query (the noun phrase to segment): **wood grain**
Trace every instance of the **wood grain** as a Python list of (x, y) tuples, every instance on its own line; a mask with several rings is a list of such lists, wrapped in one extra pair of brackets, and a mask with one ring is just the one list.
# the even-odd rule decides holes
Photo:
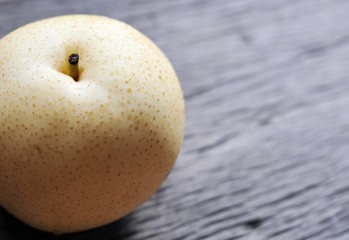
[(349, 1), (337, 0), (282, 0), (278, 1), (234, 0), (211, 1), (205, 0), (178, 0), (174, 1), (138, 0), (63, 1), (53, 0), (0, 0), (0, 37), (25, 23), (51, 16), (74, 13), (89, 13), (105, 15), (123, 20), (134, 26), (153, 39), (168, 56), (176, 69), (185, 93), (187, 112), (186, 134), (182, 152), (173, 171), (156, 195), (137, 210), (122, 220), (101, 228), (82, 233), (57, 237), (29, 228), (1, 210), (0, 215), (0, 240), (29, 239), (138, 239), (180, 240), (217, 239), (281, 240), (349, 240), (349, 94), (349, 14)]

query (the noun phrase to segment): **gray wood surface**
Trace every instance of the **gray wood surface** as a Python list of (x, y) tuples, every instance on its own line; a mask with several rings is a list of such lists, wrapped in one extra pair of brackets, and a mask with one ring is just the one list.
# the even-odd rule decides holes
[(173, 1), (139, 0), (79, 0), (75, 1), (53, 0), (0, 0), (0, 37), (25, 23), (51, 16), (74, 13), (90, 13), (104, 15), (120, 19), (136, 27), (155, 41), (171, 60), (179, 76), (186, 97), (187, 119), (185, 139), (181, 154), (171, 174), (156, 195), (133, 213), (119, 221), (101, 228), (81, 233), (57, 237), (32, 229), (0, 210), (0, 240), (35, 239), (68, 239), (139, 240), (144, 239), (167, 240), (231, 239), (252, 240), (345, 240), (349, 239), (349, 60), (349, 1), (341, 0), (177, 0)]

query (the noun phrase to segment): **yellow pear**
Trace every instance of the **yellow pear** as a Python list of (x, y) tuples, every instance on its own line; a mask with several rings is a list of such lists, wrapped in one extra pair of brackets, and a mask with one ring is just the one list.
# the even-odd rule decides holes
[(184, 121), (184, 104), (183, 95), (176, 75), (169, 61), (153, 42), (129, 25), (106, 17), (87, 15), (70, 15), (51, 18), (32, 23), (17, 29), (0, 40), (0, 203), (7, 211), (26, 223), (38, 229), (55, 233), (63, 233), (79, 231), (101, 226), (121, 218), (133, 210), (153, 194), (168, 174), (177, 157), (183, 137)]

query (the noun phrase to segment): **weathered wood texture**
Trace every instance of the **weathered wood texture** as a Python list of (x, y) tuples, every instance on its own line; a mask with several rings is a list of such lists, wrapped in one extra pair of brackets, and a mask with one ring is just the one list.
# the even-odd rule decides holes
[(56, 237), (31, 229), (0, 210), (0, 240), (29, 239), (129, 239), (184, 240), (207, 239), (292, 240), (344, 240), (349, 239), (349, 110), (349, 0), (281, 0), (277, 1), (243, 0), (223, 0), (219, 1), (197, 0), (156, 1), (130, 0), (117, 1), (107, 0), (64, 1), (52, 0), (0, 0), (0, 37), (25, 23), (51, 16), (72, 13), (92, 13), (110, 16), (127, 22), (139, 29), (155, 41), (171, 59), (178, 73), (185, 94), (187, 110), (187, 120), (185, 140), (181, 154), (173, 171), (156, 195), (133, 213), (119, 221), (99, 229), (67, 236)]

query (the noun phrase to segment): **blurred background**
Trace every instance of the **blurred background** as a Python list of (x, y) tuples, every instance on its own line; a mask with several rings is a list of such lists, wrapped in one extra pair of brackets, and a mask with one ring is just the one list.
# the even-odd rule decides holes
[(349, 239), (349, 70), (349, 0), (281, 0), (277, 1), (243, 0), (179, 0), (167, 1), (145, 0), (75, 0), (0, 0), (0, 37), (22, 25), (36, 20), (59, 15), (81, 13), (104, 15), (127, 22), (151, 38), (168, 56), (177, 72), (185, 95), (187, 115), (185, 139), (180, 156), (171, 174), (158, 192), (137, 210), (121, 220), (101, 228), (85, 232), (57, 237), (32, 229), (0, 210), (0, 240), (37, 239), (66, 239), (141, 240), (145, 239), (166, 240), (232, 239), (251, 240), (345, 240)]

